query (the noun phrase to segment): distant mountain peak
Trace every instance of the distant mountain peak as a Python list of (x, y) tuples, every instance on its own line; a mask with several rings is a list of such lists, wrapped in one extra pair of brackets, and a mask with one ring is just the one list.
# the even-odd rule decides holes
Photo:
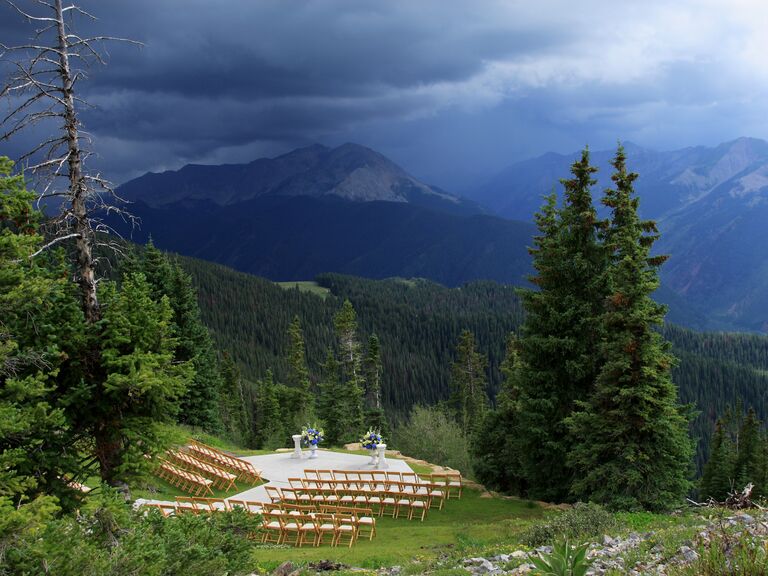
[(177, 171), (170, 171), (159, 175), (148, 173), (119, 187), (121, 195), (129, 200), (145, 202), (151, 206), (159, 207), (177, 202), (209, 200), (223, 206), (246, 201), (263, 196), (335, 196), (354, 202), (382, 201), (411, 203), (433, 209), (462, 214), (474, 214), (483, 212), (477, 204), (452, 195), (419, 181), (387, 157), (372, 149), (355, 143), (345, 143), (333, 149), (319, 144), (309, 145), (272, 158), (261, 158), (246, 164), (212, 165), (188, 165)]

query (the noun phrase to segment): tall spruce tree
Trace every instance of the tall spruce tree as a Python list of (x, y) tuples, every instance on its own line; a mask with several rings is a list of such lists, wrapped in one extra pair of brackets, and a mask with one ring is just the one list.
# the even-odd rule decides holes
[(757, 490), (752, 490), (755, 496), (762, 492), (760, 467), (762, 450), (760, 428), (761, 424), (754, 409), (750, 408), (742, 423), (739, 433), (739, 442), (733, 470), (733, 475), (736, 489), (742, 489), (749, 483), (754, 484)]
[(517, 351), (518, 341), (513, 332), (507, 339), (505, 356), (500, 367), (503, 376), (502, 387), (496, 397), (496, 409), (488, 412), (478, 433), (472, 439), (471, 447), (473, 459), (473, 469), (479, 481), (489, 488), (506, 492), (521, 493), (525, 491), (525, 482), (520, 473), (520, 457), (515, 441), (519, 433), (519, 408), (518, 404), (520, 367)]
[(177, 262), (172, 262), (165, 254), (155, 247), (150, 238), (144, 249), (139, 269), (145, 276), (152, 289), (153, 300), (159, 301), (163, 296), (168, 297), (173, 313), (173, 331), (176, 341), (174, 362), (191, 362), (195, 370), (194, 379), (188, 383), (186, 392), (181, 401), (179, 422), (200, 427), (211, 432), (220, 432), (222, 424), (220, 419), (219, 394), (222, 384), (218, 360), (211, 337), (201, 318), (196, 291), (192, 283), (191, 276), (185, 272)]
[(306, 353), (304, 337), (299, 318), (297, 314), (291, 323), (288, 333), (289, 337), (288, 362), (288, 380), (287, 384), (295, 389), (297, 399), (295, 408), (296, 412), (295, 425), (301, 426), (314, 420), (314, 401), (310, 388), (311, 384), (309, 370), (307, 366)]
[(688, 479), (693, 446), (688, 434), (688, 420), (683, 407), (678, 404), (677, 390), (671, 379), (671, 369), (675, 360), (657, 329), (662, 323), (666, 309), (652, 300), (651, 295), (659, 286), (658, 269), (667, 257), (650, 255), (651, 248), (658, 235), (655, 222), (640, 220), (637, 213), (639, 201), (634, 195), (633, 184), (638, 174), (627, 172), (624, 149), (620, 146), (612, 163), (615, 171), (612, 177), (615, 188), (607, 190), (603, 202), (611, 211), (611, 221), (605, 235), (605, 243), (612, 257), (607, 276), (609, 294), (600, 323), (604, 340), (597, 355), (602, 361), (595, 388), (588, 401), (578, 402), (579, 410), (567, 420), (576, 443), (569, 449), (568, 462), (576, 473), (571, 493), (579, 499), (596, 501), (618, 509), (639, 509), (662, 510), (680, 502), (691, 485)]
[(219, 404), (220, 416), (226, 435), (237, 443), (242, 445), (246, 444), (251, 440), (249, 412), (247, 406), (244, 382), (239, 368), (228, 353), (223, 353), (220, 361), (222, 382), (220, 396), (221, 400)]
[[(324, 425), (325, 439), (330, 444), (338, 443), (340, 430), (336, 425), (342, 414), (337, 399), (341, 393), (341, 386), (339, 370), (339, 364), (332, 349), (328, 348), (326, 359), (321, 368), (321, 377), (319, 383), (319, 391), (316, 406), (316, 412)], [(317, 424), (312, 421), (306, 424)]]
[(372, 334), (369, 338), (367, 352), (363, 364), (363, 368), (365, 384), (365, 422), (366, 426), (379, 430), (383, 433), (387, 427), (387, 423), (385, 414), (381, 399), (381, 389), (382, 367), (380, 344), (379, 340), (376, 334)]
[(706, 499), (713, 498), (718, 501), (724, 501), (732, 487), (734, 456), (734, 448), (723, 421), (718, 418), (710, 445), (710, 452), (708, 460), (704, 467), (699, 487), (700, 499)]
[(527, 314), (519, 346), (520, 366), (518, 451), (521, 457), (520, 465), (531, 497), (561, 502), (569, 498), (573, 471), (567, 463), (567, 456), (574, 443), (565, 422), (574, 410), (576, 401), (589, 399), (601, 364), (598, 350), (602, 337), (600, 322), (605, 294), (606, 255), (599, 236), (605, 225), (598, 217), (592, 201), (591, 188), (596, 182), (593, 176), (597, 169), (590, 164), (589, 152), (585, 148), (580, 159), (571, 166), (572, 178), (560, 181), (564, 187), (563, 207), (557, 209), (555, 194), (550, 195), (536, 219), (539, 231), (531, 251), (535, 273), (529, 280), (538, 288), (519, 290)]
[(282, 438), (284, 431), (276, 385), (273, 380), (272, 370), (268, 370), (266, 376), (256, 382), (256, 392), (253, 410), (254, 416), (254, 428), (253, 432), (255, 445), (264, 448), (273, 448), (282, 445)]
[(350, 301), (346, 299), (334, 317), (334, 324), (338, 356), (339, 376), (339, 388), (336, 396), (337, 410), (337, 421), (326, 420), (326, 428), (335, 427), (338, 432), (333, 434), (338, 442), (349, 442), (356, 441), (359, 437), (363, 423), (363, 395), (364, 379), (362, 369), (362, 362), (358, 332), (357, 315)]
[(42, 215), (31, 207), (35, 195), (27, 191), (22, 175), (10, 176), (14, 164), (8, 159), (0, 156), (0, 508), (5, 498), (10, 508), (23, 513), (28, 503), (46, 494), (58, 497), (60, 503), (73, 503), (76, 492), (67, 486), (67, 478), (83, 480), (88, 471), (81, 466), (81, 456), (71, 445), (73, 436), (62, 407), (58, 405), (54, 391), (57, 374), (82, 336), (83, 320), (74, 288), (67, 278), (66, 269), (52, 260), (42, 265), (39, 259), (29, 258), (44, 244), (37, 228)]
[(477, 351), (474, 335), (471, 331), (464, 329), (461, 334), (456, 349), (456, 358), (451, 367), (451, 396), (450, 403), (463, 434), (469, 438), (480, 426), (488, 406), (487, 387), (487, 357)]

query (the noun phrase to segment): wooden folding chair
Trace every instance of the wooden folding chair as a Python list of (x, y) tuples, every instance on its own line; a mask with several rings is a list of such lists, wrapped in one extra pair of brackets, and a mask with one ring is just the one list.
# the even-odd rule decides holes
[(316, 547), (322, 545), (325, 537), (330, 536), (331, 540), (330, 545), (333, 546), (336, 542), (336, 526), (334, 514), (323, 513), (315, 514), (315, 523), (317, 531)]
[(262, 543), (271, 543), (280, 544), (283, 542), (285, 535), (283, 518), (280, 514), (272, 512), (262, 512), (262, 525), (261, 529), (262, 535)]
[(445, 475), (446, 476), (447, 498), (450, 499), (453, 492), (457, 492), (457, 498), (461, 498), (463, 488), (462, 475), (458, 472), (450, 472)]

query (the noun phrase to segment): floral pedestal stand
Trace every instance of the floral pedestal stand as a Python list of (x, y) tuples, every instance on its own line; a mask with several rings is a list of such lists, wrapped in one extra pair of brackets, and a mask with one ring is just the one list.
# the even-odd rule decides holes
[(377, 446), (378, 456), (378, 461), (376, 465), (376, 469), (388, 469), (389, 467), (386, 458), (385, 453), (387, 445), (385, 444), (380, 444)]
[(371, 459), (368, 464), (371, 465), (375, 466), (378, 462), (378, 455), (376, 447), (369, 450), (371, 458)]
[(310, 452), (309, 459), (316, 459), (317, 457), (317, 445), (310, 444), (309, 447)]
[(296, 435), (291, 435), (294, 442), (294, 450), (291, 455), (291, 459), (298, 459), (302, 458), (301, 440), (302, 436), (300, 434)]

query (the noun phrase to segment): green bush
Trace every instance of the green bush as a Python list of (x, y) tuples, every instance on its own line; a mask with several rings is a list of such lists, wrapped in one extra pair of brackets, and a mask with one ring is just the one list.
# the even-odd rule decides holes
[(559, 514), (544, 522), (531, 526), (522, 536), (522, 541), (530, 546), (538, 546), (551, 543), (558, 539), (581, 540), (598, 536), (618, 527), (618, 523), (613, 515), (603, 507), (596, 504), (586, 503), (578, 503), (574, 507)]
[(446, 415), (444, 411), (437, 407), (427, 407), (415, 406), (407, 423), (398, 427), (395, 431), (393, 440), (396, 448), (406, 455), (425, 460), (431, 463), (452, 468), (458, 470), (465, 476), (471, 476), (471, 468), (468, 441), (457, 423)]
[(243, 574), (252, 572), (252, 541), (248, 538), (258, 530), (259, 518), (243, 511), (225, 512), (207, 515), (183, 515), (166, 519), (156, 511), (134, 511), (110, 490), (106, 491), (77, 516), (64, 516), (48, 523), (44, 529), (26, 537), (16, 538), (12, 547), (6, 548), (4, 562), (0, 562), (0, 575), (45, 574), (59, 576), (125, 576), (139, 574), (153, 576), (206, 576), (212, 574)]

